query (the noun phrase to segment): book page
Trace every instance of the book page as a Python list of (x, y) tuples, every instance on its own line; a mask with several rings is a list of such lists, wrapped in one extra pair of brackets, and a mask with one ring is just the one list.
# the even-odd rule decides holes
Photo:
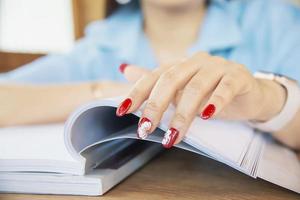
[[(240, 122), (224, 121), (218, 120), (203, 120), (199, 117), (195, 117), (186, 135), (185, 141), (195, 147), (200, 149), (205, 152), (211, 154), (216, 155), (221, 155), (225, 159), (227, 159), (235, 163), (240, 164), (251, 142), (254, 135), (253, 129), (245, 125)], [(171, 119), (175, 109), (171, 105), (165, 113), (161, 122), (161, 127), (166, 129)]]
[[(77, 153), (90, 146), (100, 141), (105, 140), (108, 136), (128, 127), (133, 124), (137, 125), (143, 106), (133, 114), (139, 117), (132, 116), (134, 115), (127, 115), (123, 117), (116, 117), (115, 112), (116, 107), (119, 103), (120, 99), (103, 99), (83, 106), (73, 113), (73, 114), (66, 123), (66, 140), (68, 144), (68, 148), (72, 151)], [(198, 117), (196, 117), (191, 126), (186, 136), (185, 142), (199, 149), (206, 154), (216, 158), (221, 161), (228, 161), (238, 166), (240, 165), (253, 138), (254, 133), (251, 128), (241, 123), (235, 122), (228, 122), (216, 120), (209, 120), (205, 121)], [(175, 109), (172, 105), (168, 109), (164, 114), (159, 126), (163, 131), (167, 130)]]
[(64, 143), (64, 124), (54, 124), (50, 125), (26, 126), (15, 127), (0, 128), (0, 162), (4, 159), (10, 160), (14, 159), (19, 160), (26, 160), (30, 159), (35, 160), (51, 160), (70, 161), (74, 161), (67, 150)]
[(300, 194), (300, 162), (295, 152), (277, 143), (270, 138), (267, 138), (266, 144), (264, 148), (263, 154), (258, 167), (258, 177), (270, 182), (276, 184), (296, 192)]

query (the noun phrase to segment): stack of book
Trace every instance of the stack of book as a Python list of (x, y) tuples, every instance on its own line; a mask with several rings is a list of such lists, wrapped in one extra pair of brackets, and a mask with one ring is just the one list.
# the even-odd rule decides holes
[[(168, 127), (168, 123), (174, 111), (172, 106), (166, 111), (158, 129), (145, 140), (139, 140), (136, 136), (137, 124), (141, 111), (121, 117), (115, 115), (116, 108), (119, 103), (119, 99), (106, 99), (84, 105), (76, 110), (69, 118), (65, 124), (56, 124), (33, 126), (11, 127), (0, 129), (0, 192), (19, 193), (88, 195), (99, 195), (103, 194), (146, 163), (152, 158), (163, 150), (161, 143), (164, 132)], [(289, 149), (275, 142), (266, 134), (257, 132), (242, 123), (214, 120), (204, 121), (200, 118), (196, 117), (183, 141), (177, 147), (221, 162), (233, 168), (254, 178), (260, 178), (291, 190), (300, 193), (300, 163), (295, 153)]]

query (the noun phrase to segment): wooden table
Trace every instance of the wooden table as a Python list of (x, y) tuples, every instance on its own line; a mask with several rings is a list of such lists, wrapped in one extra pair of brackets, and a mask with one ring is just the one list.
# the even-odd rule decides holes
[(262, 180), (255, 180), (232, 169), (224, 165), (209, 159), (181, 150), (173, 149), (163, 153), (137, 172), (107, 193), (102, 197), (66, 196), (42, 195), (32, 195), (0, 194), (0, 200), (16, 200), (27, 199), (33, 200), (37, 199), (52, 200), (67, 200), (72, 199), (76, 200), (95, 199), (110, 200), (123, 199), (130, 200), (183, 199), (187, 200), (192, 199), (212, 199), (225, 200), (236, 199), (240, 200), (257, 199), (282, 199), (286, 200), (291, 199), (300, 199), (300, 195), (287, 190)]

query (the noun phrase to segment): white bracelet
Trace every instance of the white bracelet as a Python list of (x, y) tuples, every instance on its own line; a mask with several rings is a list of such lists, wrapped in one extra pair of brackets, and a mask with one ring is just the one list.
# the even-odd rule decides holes
[(259, 130), (267, 132), (272, 132), (272, 133), (280, 131), (283, 127), (287, 125), (294, 117), (298, 111), (300, 107), (300, 89), (296, 81), (295, 81), (283, 76), (270, 73), (259, 72), (255, 72), (257, 73), (254, 73), (254, 77), (263, 79), (272, 80), (277, 82), (283, 86), (286, 89), (287, 93), (287, 98), (284, 106), (280, 113), (271, 119), (267, 121), (262, 123), (256, 122), (249, 122), (249, 125)]

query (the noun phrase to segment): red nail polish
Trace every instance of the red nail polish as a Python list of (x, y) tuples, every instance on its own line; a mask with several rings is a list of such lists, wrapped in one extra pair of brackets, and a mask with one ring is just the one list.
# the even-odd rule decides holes
[(201, 118), (205, 120), (209, 119), (215, 112), (216, 108), (214, 104), (209, 104), (203, 111), (201, 114)]
[(148, 118), (144, 117), (142, 118), (141, 119), (138, 125), (138, 127), (137, 134), (138, 138), (142, 139), (146, 139), (146, 138), (148, 135), (148, 131), (150, 131), (152, 126), (152, 123)]
[(124, 63), (119, 66), (119, 71), (122, 73), (124, 73), (125, 70), (128, 65), (129, 64)]
[(116, 114), (116, 115), (120, 117), (125, 115), (131, 106), (132, 104), (132, 100), (129, 98), (126, 99), (121, 103), (117, 109)]
[(171, 129), (168, 129), (164, 136), (163, 140), (162, 141), (162, 145), (166, 148), (171, 148), (174, 144), (174, 143), (176, 140), (179, 134), (179, 131), (178, 130), (174, 128), (169, 128)]

